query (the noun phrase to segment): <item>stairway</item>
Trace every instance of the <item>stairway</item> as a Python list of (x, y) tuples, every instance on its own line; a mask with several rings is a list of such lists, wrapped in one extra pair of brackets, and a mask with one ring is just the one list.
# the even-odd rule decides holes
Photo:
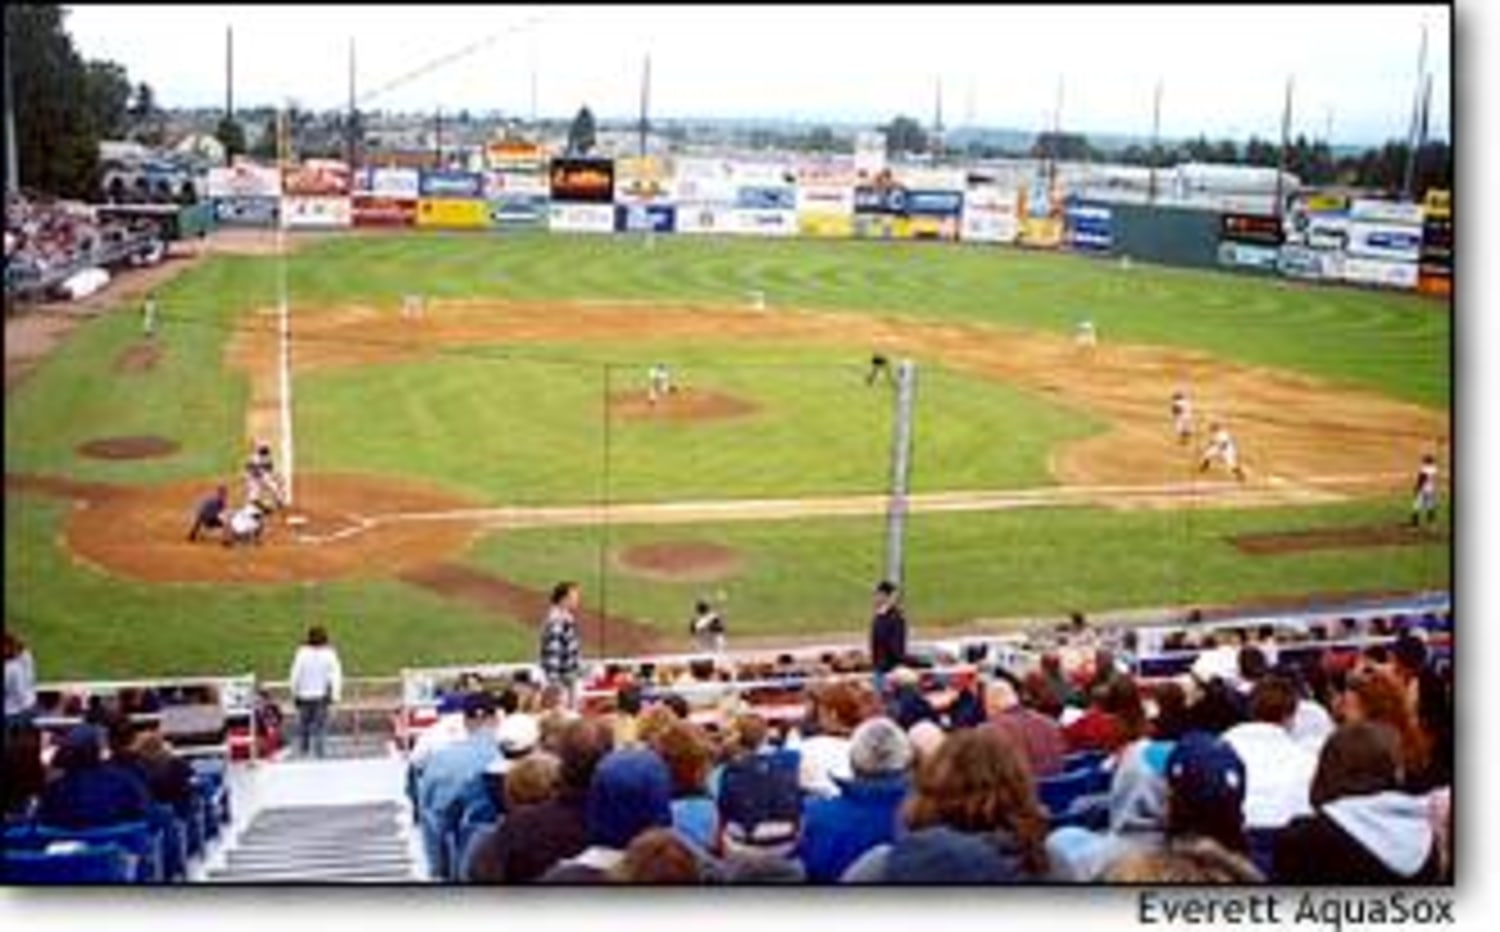
[(350, 804), (285, 806), (260, 810), (228, 849), (223, 865), (208, 870), (204, 879), (210, 883), (372, 883), (417, 882), (422, 878), (411, 852), (409, 811), (398, 802), (385, 800)]

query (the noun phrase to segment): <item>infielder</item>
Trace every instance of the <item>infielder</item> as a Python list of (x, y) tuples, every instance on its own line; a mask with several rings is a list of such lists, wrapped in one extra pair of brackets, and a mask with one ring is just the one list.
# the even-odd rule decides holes
[(422, 317), (423, 302), (420, 295), (408, 294), (403, 297), (401, 312), (402, 318), (415, 319)]
[(1185, 445), (1189, 443), (1193, 432), (1191, 404), (1185, 392), (1180, 389), (1173, 393), (1171, 403), (1171, 414), (1174, 430), (1181, 444)]
[(1081, 347), (1093, 347), (1097, 345), (1097, 334), (1093, 321), (1085, 319), (1079, 323), (1075, 337), (1075, 344)]
[(870, 363), (871, 367), (866, 379), (867, 386), (872, 386), (876, 379), (883, 375), (888, 383), (894, 385), (895, 380), (889, 359), (879, 352), (872, 354)]
[(690, 625), (690, 631), (697, 650), (720, 655), (725, 651), (725, 625), (722, 615), (713, 609), (708, 601), (700, 599), (695, 604), (694, 617)]
[(648, 371), (648, 402), (653, 405), (661, 398), (674, 391), (671, 382), (671, 376), (670, 371), (664, 363), (655, 363)]
[(1413, 491), (1415, 496), (1410, 524), (1414, 527), (1418, 527), (1424, 517), (1430, 523), (1436, 523), (1437, 501), (1437, 487), (1438, 469), (1434, 455), (1428, 454), (1423, 457), (1422, 463), (1418, 471)]
[(1200, 472), (1206, 471), (1213, 462), (1217, 460), (1230, 470), (1237, 480), (1244, 481), (1245, 473), (1238, 463), (1235, 443), (1227, 428), (1222, 424), (1217, 422), (1212, 425), (1210, 441), (1200, 461)]
[(154, 336), (156, 322), (157, 306), (155, 293), (147, 293), (143, 306), (143, 332), (145, 337), (150, 338)]

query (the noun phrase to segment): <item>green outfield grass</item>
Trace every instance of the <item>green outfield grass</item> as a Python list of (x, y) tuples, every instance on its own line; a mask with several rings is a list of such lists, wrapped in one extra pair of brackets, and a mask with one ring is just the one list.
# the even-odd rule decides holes
[[(1082, 315), (1094, 319), (1103, 339), (1193, 347), (1242, 362), (1290, 369), (1446, 410), (1450, 384), (1450, 319), (1443, 305), (1416, 296), (1307, 286), (1240, 275), (1119, 265), (1079, 257), (947, 244), (658, 238), (650, 251), (632, 238), (431, 234), (347, 238), (310, 243), (288, 261), (293, 314), (357, 300), (398, 304), (400, 296), (699, 300), (743, 304), (750, 290), (765, 290), (771, 305), (1069, 331)], [(417, 477), (483, 502), (594, 501), (603, 490), (600, 371), (575, 359), (618, 361), (620, 388), (639, 385), (646, 361), (667, 354), (688, 378), (760, 404), (749, 420), (687, 425), (611, 423), (608, 494), (614, 501), (874, 491), (884, 486), (887, 411), (860, 382), (864, 370), (833, 350), (635, 343), (628, 347), (539, 347), (522, 362), (486, 358), (492, 348), (379, 367), (299, 375), (295, 387), (299, 466)], [(301, 630), (312, 619), (330, 621), (347, 659), (359, 673), (390, 673), (402, 665), (531, 656), (531, 638), (506, 622), (399, 583), (277, 587), (150, 586), (116, 580), (70, 562), (55, 543), (62, 504), (30, 496), (6, 497), (6, 620), (35, 647), (44, 678), (245, 669), (279, 678)], [(1066, 510), (913, 518), (909, 548), (914, 617), (922, 624), (982, 616), (1447, 585), (1447, 544), (1244, 558), (1221, 541), (1229, 531), (1399, 520), (1403, 501), (1272, 511), (1194, 511), (1189, 534), (1180, 515)], [(275, 259), (214, 257), (160, 290), (162, 362), (147, 373), (113, 374), (114, 359), (141, 338), (135, 309), (89, 321), (6, 399), (6, 470), (139, 484), (232, 473), (242, 453), (247, 380), (222, 364), (230, 333), (246, 312), (275, 304)], [(747, 555), (746, 573), (729, 586), (731, 623), (738, 634), (863, 628), (867, 591), (880, 563), (879, 520), (826, 520), (692, 529)], [(921, 386), (916, 489), (1040, 485), (1049, 445), (1098, 429), (1096, 421), (1018, 389), (927, 367)], [(534, 586), (578, 576), (597, 594), (600, 531), (532, 531), (487, 539), (465, 558), (488, 571)], [(605, 582), (611, 612), (659, 621), (675, 632), (697, 587), (654, 584), (613, 574)], [(78, 457), (73, 447), (91, 438), (158, 433), (183, 445), (168, 459), (113, 463)], [(611, 543), (682, 537), (686, 528), (615, 528)]]

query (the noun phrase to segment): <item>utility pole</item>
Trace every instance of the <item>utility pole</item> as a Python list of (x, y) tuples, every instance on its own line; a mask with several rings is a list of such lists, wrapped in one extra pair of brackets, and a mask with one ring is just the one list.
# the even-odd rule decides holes
[(1424, 22), (1422, 27), (1412, 116), (1408, 137), (1408, 153), (1403, 178), (1402, 190), (1403, 200), (1410, 202), (1412, 198), (1412, 190), (1414, 181), (1418, 126), (1421, 117), (1422, 101), (1422, 89), (1424, 81), (1427, 46), (1427, 30)]
[(942, 80), (940, 76), (935, 83), (934, 123), (932, 151), (935, 163), (941, 155), (943, 150), (943, 135)]
[(647, 153), (647, 138), (649, 127), (648, 117), (651, 70), (651, 61), (649, 53), (645, 56), (642, 77), (640, 107), (640, 115), (638, 127), (638, 155), (644, 159)]
[(885, 578), (900, 587), (903, 581), (904, 557), (904, 532), (908, 501), (912, 446), (916, 366), (911, 360), (901, 360), (897, 366), (891, 456), (891, 488), (887, 516)]
[(436, 163), (435, 168), (442, 169), (442, 142), (441, 138), (442, 128), (442, 112), (440, 104), (436, 109), (435, 116), (435, 131), (434, 136), (435, 158)]
[(19, 194), (19, 168), (14, 109), (10, 44), (10, 33), (6, 31), (4, 37), (5, 67), (4, 80), (5, 127), (6, 147), (6, 189), (7, 195)]
[(1294, 80), (1293, 76), (1289, 76), (1287, 82), (1284, 109), (1282, 119), (1280, 155), (1279, 153), (1275, 190), (1275, 217), (1280, 218), (1283, 214), (1283, 177), (1286, 170), (1288, 144), (1293, 102), (1293, 94)]
[(1150, 150), (1148, 155), (1150, 168), (1148, 194), (1148, 205), (1154, 205), (1156, 201), (1158, 180), (1157, 171), (1158, 154), (1160, 135), (1161, 106), (1163, 91), (1163, 81), (1159, 78), (1155, 85), (1153, 104), (1152, 136)]
[(356, 169), (357, 151), (357, 122), (358, 118), (356, 104), (356, 57), (355, 40), (351, 35), (349, 42), (348, 90), (347, 139), (347, 162), (351, 172)]
[(226, 31), (226, 117), (232, 119), (234, 114), (233, 93), (233, 33), (232, 26), (227, 26)]

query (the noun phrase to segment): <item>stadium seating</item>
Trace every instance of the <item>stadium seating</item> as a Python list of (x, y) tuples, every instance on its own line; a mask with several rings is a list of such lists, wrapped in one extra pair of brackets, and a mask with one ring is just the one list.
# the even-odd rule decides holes
[(36, 837), (45, 847), (57, 842), (77, 841), (89, 845), (115, 845), (134, 857), (134, 869), (129, 876), (131, 881), (137, 883), (165, 883), (163, 833), (145, 820), (91, 829), (55, 828), (39, 824), (36, 830)]
[(118, 845), (85, 845), (75, 849), (54, 851), (17, 849), (7, 846), (3, 854), (3, 879), (5, 883), (43, 885), (115, 884), (130, 883), (134, 875), (133, 857)]

